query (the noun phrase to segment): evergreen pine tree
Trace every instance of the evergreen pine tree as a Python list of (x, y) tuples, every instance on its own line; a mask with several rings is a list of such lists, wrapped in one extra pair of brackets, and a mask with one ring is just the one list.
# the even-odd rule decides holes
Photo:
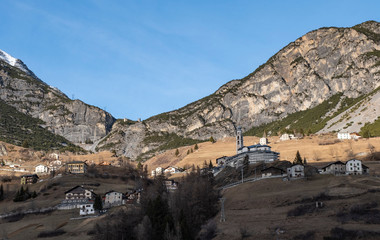
[(249, 164), (249, 157), (247, 154), (244, 158), (243, 163), (243, 170), (246, 174), (248, 172)]
[(297, 151), (296, 156), (293, 162), (293, 164), (301, 164), (302, 166), (303, 163), (302, 158), (299, 152), (300, 151)]
[(190, 153), (190, 150), (187, 150), (187, 155), (191, 154)]
[(197, 144), (195, 144), (194, 149), (194, 150), (198, 150), (199, 148)]
[(190, 152), (193, 153), (193, 150), (192, 147)]
[(209, 164), (209, 168), (212, 169), (213, 167), (212, 161), (210, 160)]
[(1, 185), (0, 188), (0, 201), (4, 199), (3, 185)]
[(102, 201), (100, 196), (98, 195), (96, 195), (94, 202), (94, 209), (97, 210), (102, 210)]
[(180, 150), (176, 149), (175, 154), (175, 156), (178, 156), (179, 155), (179, 151)]
[(215, 143), (215, 140), (212, 135), (209, 140), (211, 143)]

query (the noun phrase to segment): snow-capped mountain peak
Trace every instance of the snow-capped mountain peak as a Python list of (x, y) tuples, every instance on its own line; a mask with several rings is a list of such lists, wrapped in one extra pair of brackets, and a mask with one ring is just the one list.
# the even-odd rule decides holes
[(22, 61), (16, 58), (15, 58), (9, 54), (4, 51), (0, 49), (0, 60), (2, 60), (9, 64), (10, 65), (14, 67), (16, 67), (21, 70), (30, 75), (34, 75), (27, 67)]

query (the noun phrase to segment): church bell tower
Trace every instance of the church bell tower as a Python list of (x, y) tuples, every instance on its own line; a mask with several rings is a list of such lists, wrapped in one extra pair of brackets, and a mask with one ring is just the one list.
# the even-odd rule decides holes
[(238, 154), (238, 150), (244, 146), (243, 141), (243, 136), (241, 127), (239, 127), (241, 126), (237, 127), (236, 138), (236, 148)]

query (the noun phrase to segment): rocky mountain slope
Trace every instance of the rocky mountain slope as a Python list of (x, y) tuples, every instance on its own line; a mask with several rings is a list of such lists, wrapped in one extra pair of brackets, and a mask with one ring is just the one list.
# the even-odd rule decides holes
[[(120, 154), (133, 158), (150, 156), (152, 152), (165, 149), (164, 145), (171, 140), (176, 139), (184, 144), (197, 140), (204, 140), (212, 136), (216, 139), (234, 135), (235, 128), (238, 124), (246, 130), (284, 119), (292, 114), (319, 106), (323, 103), (330, 107), (328, 111), (322, 109), (320, 118), (326, 121), (336, 115), (346, 111), (355, 103), (352, 99), (358, 99), (380, 86), (380, 22), (369, 21), (350, 28), (339, 28), (333, 27), (323, 28), (310, 32), (287, 45), (260, 67), (243, 79), (231, 81), (221, 87), (213, 94), (175, 111), (164, 113), (150, 118), (142, 122), (130, 123), (119, 123), (115, 124), (110, 134), (98, 144), (98, 149), (113, 149)], [(326, 127), (325, 123), (312, 131), (316, 132)], [(309, 121), (309, 126), (314, 126), (315, 122)], [(298, 121), (294, 118), (291, 123)], [(364, 121), (373, 121), (372, 118)], [(333, 105), (332, 99), (336, 100)]]
[(112, 115), (96, 107), (86, 104), (79, 100), (70, 100), (67, 96), (57, 89), (48, 85), (36, 77), (21, 60), (19, 60), (0, 50), (0, 99), (5, 103), (14, 107), (19, 111), (32, 117), (37, 118), (43, 121), (42, 126), (54, 133), (64, 137), (74, 143), (94, 142), (105, 136), (110, 131), (115, 120)]

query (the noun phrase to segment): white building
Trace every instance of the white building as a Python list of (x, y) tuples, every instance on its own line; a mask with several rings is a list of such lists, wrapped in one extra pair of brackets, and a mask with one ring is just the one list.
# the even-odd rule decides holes
[(299, 178), (304, 177), (304, 166), (300, 164), (295, 164), (297, 165), (294, 165), (289, 168), (287, 168), (287, 174), (289, 178)]
[(283, 133), (280, 137), (280, 140), (283, 141), (285, 141), (295, 139), (295, 138), (294, 134), (290, 134), (285, 133), (284, 135)]
[(164, 173), (164, 169), (162, 167), (158, 167), (154, 170), (152, 170), (151, 174), (153, 177), (156, 176), (160, 175)]
[(260, 137), (260, 145), (267, 145), (269, 143), (267, 138), (266, 137), (262, 137), (261, 139)]
[(343, 140), (351, 139), (351, 137), (350, 133), (346, 132), (339, 132), (337, 135), (338, 139)]
[(354, 159), (352, 159), (346, 162), (346, 174), (349, 175), (359, 175), (363, 174), (363, 170), (362, 163), (360, 160)]
[(42, 164), (40, 164), (36, 166), (35, 169), (35, 173), (40, 174), (47, 174), (49, 172), (49, 168), (46, 166)]
[(59, 160), (59, 154), (55, 153), (52, 153), (48, 156), (54, 159)]
[(55, 171), (59, 170), (62, 166), (62, 161), (58, 160), (53, 160), (55, 161), (51, 161), (49, 164), (49, 168), (51, 171)]
[(92, 203), (87, 203), (89, 204), (84, 204), (80, 205), (80, 215), (85, 215), (94, 214), (95, 212), (94, 208)]
[(181, 172), (179, 169), (179, 168), (173, 166), (166, 168), (164, 171), (164, 173), (168, 173), (173, 174)]

